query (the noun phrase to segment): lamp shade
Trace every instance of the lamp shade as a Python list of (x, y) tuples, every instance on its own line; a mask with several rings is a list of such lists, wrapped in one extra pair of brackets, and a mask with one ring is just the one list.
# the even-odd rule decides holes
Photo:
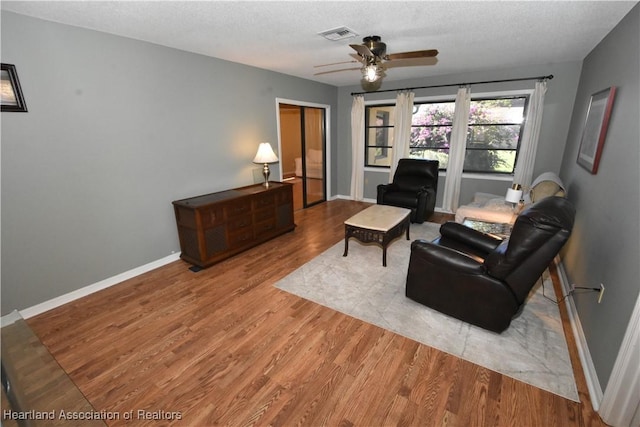
[(252, 162), (262, 164), (267, 163), (274, 163), (279, 161), (271, 146), (269, 142), (260, 143), (257, 153)]
[(505, 198), (506, 201), (511, 203), (515, 203), (515, 204), (519, 203), (522, 197), (523, 191), (520, 189), (509, 188), (507, 191)]

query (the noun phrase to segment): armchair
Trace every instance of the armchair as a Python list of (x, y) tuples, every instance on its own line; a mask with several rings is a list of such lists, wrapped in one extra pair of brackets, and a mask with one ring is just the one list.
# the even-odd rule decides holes
[(531, 289), (571, 235), (575, 213), (574, 207), (567, 199), (559, 197), (549, 197), (531, 205), (519, 214), (508, 239), (503, 240), (482, 233), (455, 222), (449, 222), (442, 225), (440, 230), (441, 236), (432, 242), (417, 240), (412, 243), (410, 259), (406, 283), (406, 297), (443, 313), (483, 328), (500, 333), (509, 327), (512, 319), (519, 314)]
[(400, 159), (391, 184), (380, 184), (377, 188), (377, 203), (381, 204), (407, 208), (411, 210), (410, 220), (414, 223), (422, 223), (433, 214), (435, 207), (438, 176), (439, 162), (434, 160), (408, 159)]

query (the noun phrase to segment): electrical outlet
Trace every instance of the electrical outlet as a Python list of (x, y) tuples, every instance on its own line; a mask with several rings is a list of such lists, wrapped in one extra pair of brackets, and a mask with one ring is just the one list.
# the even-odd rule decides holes
[(600, 290), (598, 299), (598, 303), (601, 303), (605, 289), (605, 287), (601, 282), (600, 286)]

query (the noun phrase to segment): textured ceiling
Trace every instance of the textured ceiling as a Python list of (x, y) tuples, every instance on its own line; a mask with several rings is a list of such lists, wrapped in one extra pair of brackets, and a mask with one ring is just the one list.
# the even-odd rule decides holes
[[(361, 76), (357, 70), (339, 72), (313, 76), (319, 71), (357, 67), (359, 64), (344, 64), (331, 67), (313, 68), (317, 65), (351, 60), (353, 51), (348, 45), (359, 42), (367, 35), (380, 35), (391, 53), (435, 48), (440, 51), (436, 65), (419, 65), (388, 69), (385, 81), (389, 81), (486, 69), (581, 60), (615, 27), (637, 2), (593, 1), (365, 1), (185, 1), (1, 1), (1, 9), (57, 22), (106, 32), (339, 86), (358, 84)], [(330, 42), (317, 34), (323, 31), (345, 25), (355, 31), (359, 37)]]

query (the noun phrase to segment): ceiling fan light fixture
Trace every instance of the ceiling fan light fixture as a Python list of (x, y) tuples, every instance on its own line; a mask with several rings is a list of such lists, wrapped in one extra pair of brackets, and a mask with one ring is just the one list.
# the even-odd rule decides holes
[[(435, 58), (439, 53), (437, 49), (424, 50), (387, 54), (386, 49), (386, 43), (382, 42), (381, 36), (371, 35), (373, 36), (364, 37), (361, 44), (348, 44), (358, 55), (357, 59), (363, 64), (360, 70), (362, 75), (361, 84), (370, 88), (375, 85), (380, 86), (382, 81), (386, 76), (385, 72), (387, 68), (409, 66), (408, 60), (415, 59), (423, 60), (422, 63), (417, 63), (414, 65), (433, 65), (438, 61)], [(389, 65), (387, 63), (393, 60), (399, 60)], [(425, 63), (424, 58), (432, 60), (428, 63)]]
[(374, 82), (379, 79), (381, 74), (379, 68), (377, 64), (376, 63), (372, 63), (363, 67), (362, 70), (363, 75), (364, 79), (368, 82)]

